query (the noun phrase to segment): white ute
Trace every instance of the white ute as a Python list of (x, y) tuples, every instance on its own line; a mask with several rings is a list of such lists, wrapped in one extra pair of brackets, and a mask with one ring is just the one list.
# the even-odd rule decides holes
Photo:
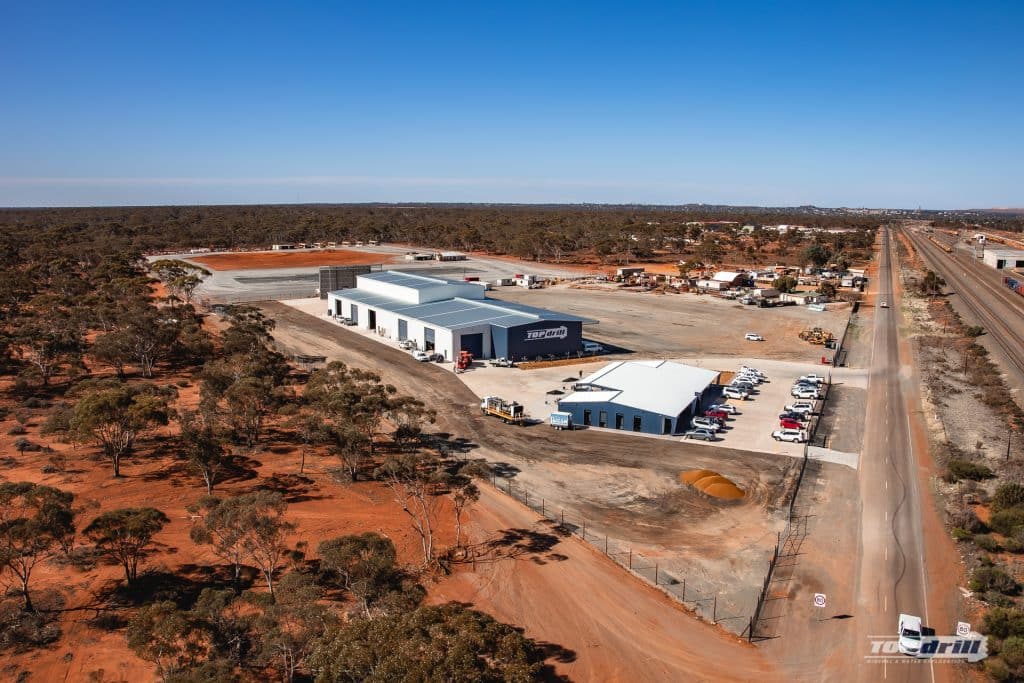
[(903, 654), (916, 657), (919, 653), (922, 633), (922, 622), (920, 617), (901, 613), (899, 616), (898, 627), (898, 649)]
[(797, 429), (786, 428), (774, 431), (771, 436), (777, 441), (784, 441), (796, 443), (804, 443), (807, 439), (807, 435), (805, 431)]

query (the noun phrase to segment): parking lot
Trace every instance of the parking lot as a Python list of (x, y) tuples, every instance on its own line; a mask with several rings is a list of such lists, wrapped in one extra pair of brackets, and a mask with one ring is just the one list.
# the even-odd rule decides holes
[[(822, 355), (831, 360), (832, 351), (799, 339), (798, 333), (805, 328), (820, 327), (838, 336), (842, 334), (850, 313), (848, 305), (819, 312), (800, 306), (758, 308), (710, 295), (682, 294), (661, 294), (633, 291), (607, 286), (584, 288), (567, 283), (533, 290), (511, 287), (497, 288), (488, 295), (495, 298), (560, 311), (598, 320), (598, 324), (584, 326), (583, 337), (650, 358), (700, 357), (713, 350), (716, 355), (790, 360), (821, 365)], [(743, 338), (748, 331), (763, 335), (765, 341), (748, 341)]]
[[(715, 442), (695, 441), (691, 443), (712, 448), (740, 449), (796, 457), (803, 456), (802, 444), (775, 441), (770, 434), (780, 426), (778, 417), (785, 405), (796, 401), (790, 394), (791, 385), (799, 377), (810, 372), (821, 372), (820, 367), (808, 364), (745, 358), (714, 357), (710, 358), (676, 358), (672, 360), (718, 371), (734, 372), (743, 364), (758, 368), (770, 377), (749, 399), (742, 401), (731, 399), (724, 401), (737, 407), (739, 414), (730, 416)], [(495, 395), (524, 404), (528, 416), (544, 422), (557, 407), (558, 392), (569, 393), (572, 389), (571, 380), (592, 372), (601, 365), (589, 363), (526, 370), (490, 367), (480, 363), (458, 377), (478, 396)], [(832, 371), (833, 381), (849, 389), (866, 388), (867, 377), (863, 371), (839, 368)], [(634, 435), (655, 439), (680, 441), (682, 437), (629, 433)], [(609, 432), (609, 438), (614, 439), (617, 430), (589, 427), (596, 432)]]

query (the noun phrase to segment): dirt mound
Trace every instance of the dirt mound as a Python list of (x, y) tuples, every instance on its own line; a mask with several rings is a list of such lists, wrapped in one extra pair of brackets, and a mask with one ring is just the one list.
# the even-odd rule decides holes
[(691, 470), (680, 473), (679, 478), (681, 482), (692, 485), (697, 481), (705, 477), (718, 475), (717, 473), (710, 470), (702, 469), (695, 470)]
[(688, 484), (697, 490), (705, 494), (716, 498), (728, 500), (738, 500), (745, 497), (746, 493), (730, 480), (714, 471), (701, 469), (702, 470), (692, 470), (680, 473), (679, 478), (681, 482)]

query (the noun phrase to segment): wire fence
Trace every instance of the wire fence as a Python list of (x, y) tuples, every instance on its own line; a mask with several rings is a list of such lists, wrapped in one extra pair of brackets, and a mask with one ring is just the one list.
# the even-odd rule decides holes
[(261, 288), (245, 291), (219, 290), (215, 292), (205, 292), (198, 300), (199, 305), (207, 309), (217, 304), (223, 305), (228, 304), (253, 303), (265, 301), (276, 301), (318, 297), (318, 292), (316, 284), (302, 284), (281, 286), (270, 288)]
[(529, 490), (497, 475), (492, 475), (491, 483), (495, 488), (525, 505), (564, 531), (587, 542), (625, 570), (678, 602), (704, 620), (742, 635), (748, 631), (752, 622), (750, 600), (737, 600), (736, 593), (726, 593), (715, 588), (707, 578), (699, 575), (698, 569), (688, 574), (680, 571), (674, 563), (670, 566), (662, 560), (649, 557), (635, 550), (627, 543), (598, 532), (586, 518), (562, 507), (549, 506), (544, 498), (531, 494)]
[(785, 527), (778, 535), (776, 544), (751, 618), (745, 636), (751, 641), (759, 638), (759, 629), (765, 604), (771, 593), (771, 587), (781, 561), (785, 558), (792, 558), (797, 555), (800, 545), (806, 536), (807, 516), (797, 509), (797, 501), (809, 463), (809, 448), (820, 441), (823, 448), (828, 437), (827, 430), (819, 429), (821, 418), (827, 408), (832, 388), (832, 378), (830, 373), (824, 386), (821, 408), (813, 418), (809, 430), (809, 441), (804, 444), (803, 455), (788, 506), (788, 519)]

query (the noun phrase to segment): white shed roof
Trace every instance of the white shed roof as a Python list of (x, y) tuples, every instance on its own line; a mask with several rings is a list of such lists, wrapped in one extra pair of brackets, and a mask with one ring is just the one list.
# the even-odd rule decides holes
[(725, 282), (732, 282), (738, 277), (742, 275), (742, 273), (733, 271), (719, 271), (713, 275), (712, 279), (716, 281)]
[(676, 416), (692, 403), (696, 394), (702, 393), (720, 374), (714, 371), (669, 361), (654, 360), (650, 361), (621, 361), (610, 363), (598, 371), (580, 380), (577, 384), (590, 385), (595, 391), (577, 391), (559, 400), (566, 403), (583, 402), (607, 402), (666, 416)]

